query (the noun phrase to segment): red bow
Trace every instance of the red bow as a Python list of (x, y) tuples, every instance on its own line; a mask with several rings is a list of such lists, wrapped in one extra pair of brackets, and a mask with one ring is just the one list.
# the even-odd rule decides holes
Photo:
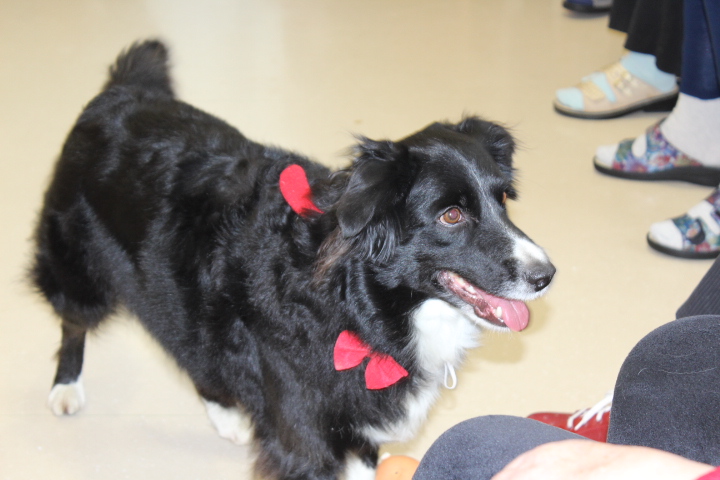
[(300, 165), (294, 164), (284, 169), (281, 173), (279, 179), (279, 185), (281, 193), (287, 202), (298, 215), (305, 217), (309, 215), (313, 212), (321, 214), (325, 213), (315, 205), (312, 199), (312, 192), (304, 170)]
[(364, 359), (370, 357), (365, 373), (366, 387), (371, 390), (383, 389), (395, 384), (403, 378), (409, 376), (408, 372), (396, 361), (390, 355), (374, 352), (370, 346), (361, 340), (357, 334), (346, 330), (340, 333), (334, 349), (334, 364), (337, 371), (347, 370), (356, 367), (361, 364)]

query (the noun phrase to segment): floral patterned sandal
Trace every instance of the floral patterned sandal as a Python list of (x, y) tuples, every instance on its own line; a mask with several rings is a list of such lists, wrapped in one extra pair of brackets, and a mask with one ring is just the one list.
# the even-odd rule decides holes
[(646, 239), (653, 249), (672, 256), (690, 259), (712, 259), (720, 255), (720, 192), (717, 188), (711, 195), (702, 202), (690, 209), (685, 215), (653, 224)]
[(616, 177), (634, 180), (677, 180), (707, 186), (717, 186), (720, 182), (720, 168), (707, 167), (697, 160), (685, 154), (669, 143), (663, 135), (660, 127), (662, 120), (648, 129), (646, 134), (634, 139), (628, 139), (614, 145), (599, 147), (594, 158), (594, 167), (601, 173)]

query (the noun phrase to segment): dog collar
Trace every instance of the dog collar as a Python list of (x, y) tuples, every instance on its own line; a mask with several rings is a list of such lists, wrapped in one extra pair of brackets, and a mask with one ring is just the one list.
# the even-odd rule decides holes
[(292, 164), (284, 169), (281, 173), (279, 179), (279, 188), (285, 200), (296, 213), (303, 217), (308, 217), (314, 213), (322, 214), (325, 213), (315, 205), (312, 199), (312, 193), (305, 170), (300, 165)]
[(334, 366), (337, 371), (342, 371), (354, 368), (360, 365), (365, 358), (370, 358), (365, 371), (365, 380), (367, 389), (372, 390), (384, 389), (393, 385), (410, 375), (392, 356), (376, 352), (356, 334), (347, 330), (340, 333), (336, 342), (334, 350)]

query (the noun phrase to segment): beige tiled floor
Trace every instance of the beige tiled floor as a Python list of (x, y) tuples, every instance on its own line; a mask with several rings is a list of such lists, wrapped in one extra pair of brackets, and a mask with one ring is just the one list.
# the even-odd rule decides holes
[(88, 342), (85, 374), (88, 408), (73, 418), (56, 418), (45, 408), (60, 332), (49, 310), (23, 282), (33, 224), (51, 167), (64, 137), (83, 105), (100, 89), (108, 65), (122, 48), (137, 38), (160, 36), (172, 46), (177, 86), (182, 98), (231, 122), (254, 139), (296, 149), (336, 167), (347, 160), (342, 154), (357, 132), (375, 138), (399, 138), (437, 119), (458, 120), (463, 113), (476, 113), (511, 126), (523, 145), (515, 160), (521, 173), (521, 200), (510, 207), (516, 222), (550, 253), (559, 271), (549, 295), (532, 303), (533, 325), (521, 334), (486, 336), (484, 347), (470, 354), (455, 391), (445, 392), (420, 436), (412, 443), (388, 446), (390, 451), (419, 457), (442, 431), (465, 418), (492, 413), (525, 415), (539, 409), (572, 410), (592, 403), (608, 390), (627, 351), (650, 329), (672, 319), (675, 310), (710, 263), (682, 261), (654, 254), (643, 240), (649, 223), (680, 213), (707, 195), (709, 189), (675, 183), (643, 184), (607, 178), (595, 173), (590, 163), (595, 146), (638, 134), (660, 116), (641, 114), (600, 123), (560, 117), (551, 110), (552, 92), (620, 56), (623, 37), (606, 29), (606, 17), (573, 17), (560, 8), (561, 0), (145, 0), (0, 0), (0, 201), (2, 258), (0, 273), (0, 479), (248, 479), (249, 452), (216, 437), (189, 382), (132, 320), (120, 318)]

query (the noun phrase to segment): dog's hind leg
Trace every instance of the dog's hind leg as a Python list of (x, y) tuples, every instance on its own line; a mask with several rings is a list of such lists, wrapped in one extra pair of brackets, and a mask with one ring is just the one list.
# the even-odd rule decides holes
[(72, 415), (83, 407), (85, 399), (81, 378), (86, 332), (95, 327), (113, 312), (116, 301), (108, 280), (98, 267), (92, 268), (87, 249), (89, 245), (86, 222), (70, 222), (70, 234), (61, 231), (60, 222), (49, 216), (41, 225), (38, 237), (38, 250), (30, 276), (38, 289), (51, 304), (61, 320), (62, 335), (61, 346), (57, 354), (58, 362), (55, 378), (48, 402), (50, 409), (57, 415)]
[(75, 315), (71, 316), (66, 312), (62, 312), (62, 323), (61, 327), (62, 333), (61, 345), (57, 355), (58, 363), (52, 389), (49, 396), (48, 405), (54, 414), (59, 416), (75, 414), (85, 405), (85, 395), (81, 377), (83, 364), (85, 340), (87, 331), (101, 321), (105, 316), (104, 314), (100, 319), (89, 317), (84, 319)]
[(86, 333), (84, 329), (79, 328), (66, 324), (62, 325), (62, 341), (58, 356), (58, 365), (56, 374), (48, 401), (48, 405), (54, 414), (59, 416), (66, 415), (71, 415), (77, 412), (84, 406), (85, 396), (81, 378), (82, 367), (84, 352), (84, 345)]

